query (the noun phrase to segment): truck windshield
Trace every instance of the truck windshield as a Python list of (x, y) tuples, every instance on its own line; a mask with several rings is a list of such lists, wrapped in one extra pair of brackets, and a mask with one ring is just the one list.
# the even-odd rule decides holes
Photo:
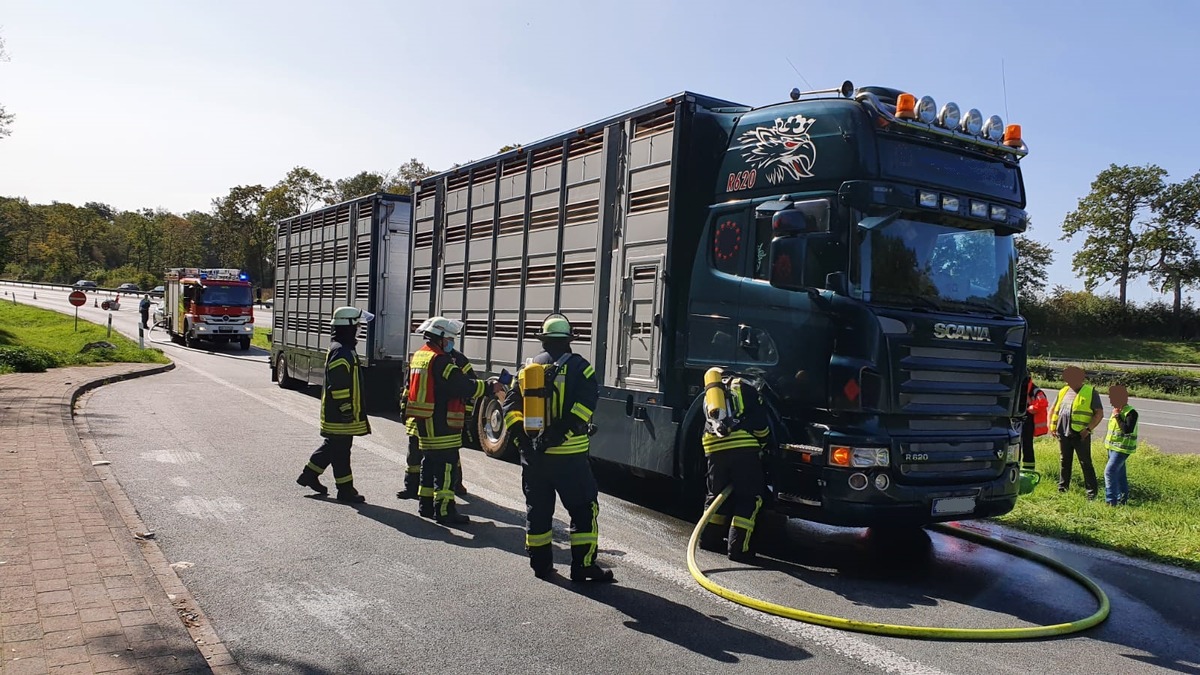
[(1016, 253), (1011, 235), (999, 235), (992, 230), (970, 230), (912, 220), (897, 219), (868, 231), (860, 241), (862, 298), (871, 303), (907, 307), (922, 307), (946, 311), (986, 312), (1010, 316), (1016, 315), (1015, 271)]
[(251, 289), (247, 286), (234, 286), (213, 285), (205, 286), (201, 297), (200, 304), (214, 306), (248, 306), (252, 305), (251, 296)]

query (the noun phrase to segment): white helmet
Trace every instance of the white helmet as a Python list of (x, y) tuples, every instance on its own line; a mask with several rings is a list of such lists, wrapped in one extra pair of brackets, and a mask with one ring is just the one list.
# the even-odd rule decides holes
[(463, 323), (459, 321), (440, 316), (435, 316), (426, 320), (418, 327), (417, 332), (427, 336), (454, 338), (458, 336), (462, 329)]
[(330, 323), (331, 326), (349, 326), (354, 325), (360, 322), (365, 323), (370, 321), (375, 317), (371, 313), (352, 306), (344, 306), (336, 309), (333, 313)]

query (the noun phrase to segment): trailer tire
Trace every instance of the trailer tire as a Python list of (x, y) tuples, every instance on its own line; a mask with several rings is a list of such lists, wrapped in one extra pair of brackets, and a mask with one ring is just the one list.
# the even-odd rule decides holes
[(504, 415), (502, 409), (502, 402), (493, 394), (489, 390), (479, 401), (476, 406), (476, 413), (477, 421), (476, 428), (478, 441), (481, 448), (488, 456), (500, 459), (509, 459), (516, 451), (504, 422)]
[(288, 373), (286, 361), (283, 354), (278, 354), (275, 360), (275, 378), (278, 386), (283, 389), (296, 389), (300, 386), (300, 381), (291, 377)]

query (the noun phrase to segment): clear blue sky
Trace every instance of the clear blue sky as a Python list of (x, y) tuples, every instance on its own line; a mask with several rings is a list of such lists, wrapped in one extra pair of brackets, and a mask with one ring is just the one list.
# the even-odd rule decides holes
[[(1021, 123), (1032, 154), (1023, 162), (1034, 238), (1056, 246), (1051, 282), (1079, 288), (1069, 265), (1074, 246), (1058, 241), (1060, 224), (1098, 172), (1110, 164), (1159, 164), (1177, 181), (1200, 171), (1200, 89), (1198, 85), (1200, 1), (1174, 0), (1134, 3), (1064, 1), (980, 2), (928, 0), (892, 4), (865, 0), (757, 2), (554, 1), (538, 2), (231, 1), (175, 2), (0, 0), (0, 28), (12, 60), (0, 65), (0, 100), (17, 118), (12, 137), (0, 140), (0, 195), (24, 196), (36, 203), (102, 201), (120, 208), (203, 209), (234, 185), (277, 182), (292, 166), (304, 165), (333, 180), (364, 170), (390, 170), (413, 156), (436, 168), (486, 156), (507, 143), (527, 143), (684, 89), (758, 106), (784, 100), (792, 86), (833, 87), (843, 80), (897, 87)], [(1140, 281), (1131, 292), (1136, 299), (1159, 297)]]

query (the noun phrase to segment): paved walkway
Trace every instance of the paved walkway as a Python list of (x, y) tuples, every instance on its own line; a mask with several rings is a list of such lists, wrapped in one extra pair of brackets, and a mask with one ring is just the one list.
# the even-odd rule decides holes
[(54, 369), (46, 373), (0, 375), (0, 475), (4, 482), (0, 497), (0, 671), (5, 675), (45, 673), (235, 673), (240, 672), (153, 540), (136, 536), (146, 530), (108, 467), (79, 435), (72, 421), (74, 402), (83, 391), (106, 382), (164, 370), (163, 365), (123, 364), (109, 366)]

